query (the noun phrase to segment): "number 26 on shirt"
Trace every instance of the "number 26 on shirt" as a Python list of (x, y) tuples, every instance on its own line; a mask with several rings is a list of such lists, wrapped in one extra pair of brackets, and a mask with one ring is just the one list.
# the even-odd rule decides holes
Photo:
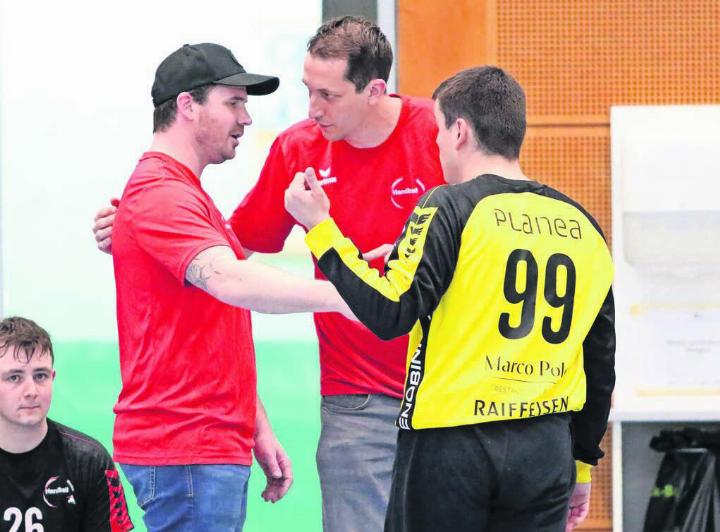
[(18, 507), (8, 507), (3, 514), (3, 520), (12, 524), (9, 532), (44, 532), (44, 528), (42, 524), (35, 521), (41, 521), (43, 517), (41, 510), (36, 507), (31, 507), (27, 509), (24, 515), (24, 529), (20, 530), (23, 523), (23, 513)]

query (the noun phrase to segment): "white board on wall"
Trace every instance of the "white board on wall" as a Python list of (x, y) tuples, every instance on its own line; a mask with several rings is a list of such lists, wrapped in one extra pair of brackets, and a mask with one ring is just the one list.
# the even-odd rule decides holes
[(617, 380), (613, 414), (615, 419), (658, 420), (720, 419), (720, 106), (703, 106), (621, 106), (612, 108), (611, 121), (613, 255), (616, 269), (614, 286), (616, 305), (617, 351), (616, 360)]

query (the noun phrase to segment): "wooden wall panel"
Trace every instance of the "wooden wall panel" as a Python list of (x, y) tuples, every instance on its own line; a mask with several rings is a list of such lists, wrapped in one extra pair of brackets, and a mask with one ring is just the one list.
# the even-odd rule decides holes
[(496, 40), (494, 29), (490, 33), (487, 28), (494, 28), (495, 1), (453, 0), (448, 2), (436, 0), (397, 0), (397, 66), (399, 91), (403, 94), (429, 97), (440, 82), (458, 71), (468, 67), (493, 61)]
[(598, 222), (609, 240), (611, 229), (610, 172), (610, 132), (608, 127), (530, 127), (521, 151), (521, 164), (526, 174), (536, 180), (554, 187), (581, 203)]
[(717, 103), (720, 97), (720, 3), (716, 0), (564, 0), (514, 0), (497, 2), (497, 62), (516, 76), (527, 92), (530, 123), (609, 123), (609, 106), (620, 104), (652, 104)]
[(612, 428), (609, 427), (601, 445), (606, 454), (597, 467), (593, 470), (593, 479), (591, 491), (591, 502), (590, 511), (586, 519), (577, 530), (590, 531), (609, 531), (612, 527), (612, 477), (611, 473), (612, 461)]
[(518, 78), (528, 94), (528, 111), (532, 124), (608, 124), (610, 105), (717, 103), (720, 99), (720, 4), (717, 0), (641, 0), (457, 0), (450, 2), (435, 0), (398, 0), (398, 74), (401, 93), (429, 96), (436, 85), (457, 70), (478, 64), (497, 63)]

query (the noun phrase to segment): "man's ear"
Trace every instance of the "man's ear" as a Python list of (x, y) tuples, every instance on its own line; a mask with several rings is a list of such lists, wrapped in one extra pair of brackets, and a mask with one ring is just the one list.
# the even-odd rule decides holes
[(472, 141), (472, 130), (470, 125), (467, 120), (461, 117), (457, 119), (453, 125), (453, 127), (455, 130), (455, 148), (459, 150), (464, 147), (470, 142)]
[(189, 92), (181, 92), (176, 98), (176, 102), (177, 110), (178, 114), (182, 114), (186, 119), (191, 120), (194, 118), (195, 112), (195, 102)]
[(387, 85), (385, 81), (381, 79), (377, 78), (370, 81), (366, 89), (371, 102), (377, 101), (381, 97), (387, 93)]

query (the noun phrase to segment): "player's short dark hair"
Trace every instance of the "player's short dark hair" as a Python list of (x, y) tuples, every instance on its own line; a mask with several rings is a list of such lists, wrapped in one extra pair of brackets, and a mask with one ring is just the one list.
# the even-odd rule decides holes
[(36, 353), (45, 353), (49, 354), (54, 364), (54, 355), (51, 340), (48, 332), (32, 320), (20, 317), (9, 317), (0, 321), (0, 358), (11, 351), (13, 356), (18, 361), (29, 362)]
[(459, 118), (463, 118), (471, 124), (479, 148), (488, 155), (497, 154), (511, 160), (518, 159), (526, 128), (526, 108), (524, 91), (515, 79), (497, 66), (481, 66), (464, 70), (444, 81), (435, 89), (432, 98), (437, 101), (444, 116), (447, 129)]
[[(153, 133), (166, 130), (175, 120), (177, 112), (177, 107), (176, 98), (172, 98), (154, 108), (153, 119)], [(188, 91), (194, 101), (199, 104), (204, 104), (207, 100), (207, 96), (210, 89), (213, 85), (209, 84), (197, 88), (190, 91)]]
[(355, 85), (356, 92), (362, 91), (372, 79), (381, 79), (387, 82), (393, 60), (393, 54), (391, 46), (386, 37), (375, 23), (365, 18), (354, 16), (332, 18), (319, 27), (316, 33), (308, 42), (308, 52), (313, 56), (324, 59), (347, 59), (348, 63), (345, 78)]

